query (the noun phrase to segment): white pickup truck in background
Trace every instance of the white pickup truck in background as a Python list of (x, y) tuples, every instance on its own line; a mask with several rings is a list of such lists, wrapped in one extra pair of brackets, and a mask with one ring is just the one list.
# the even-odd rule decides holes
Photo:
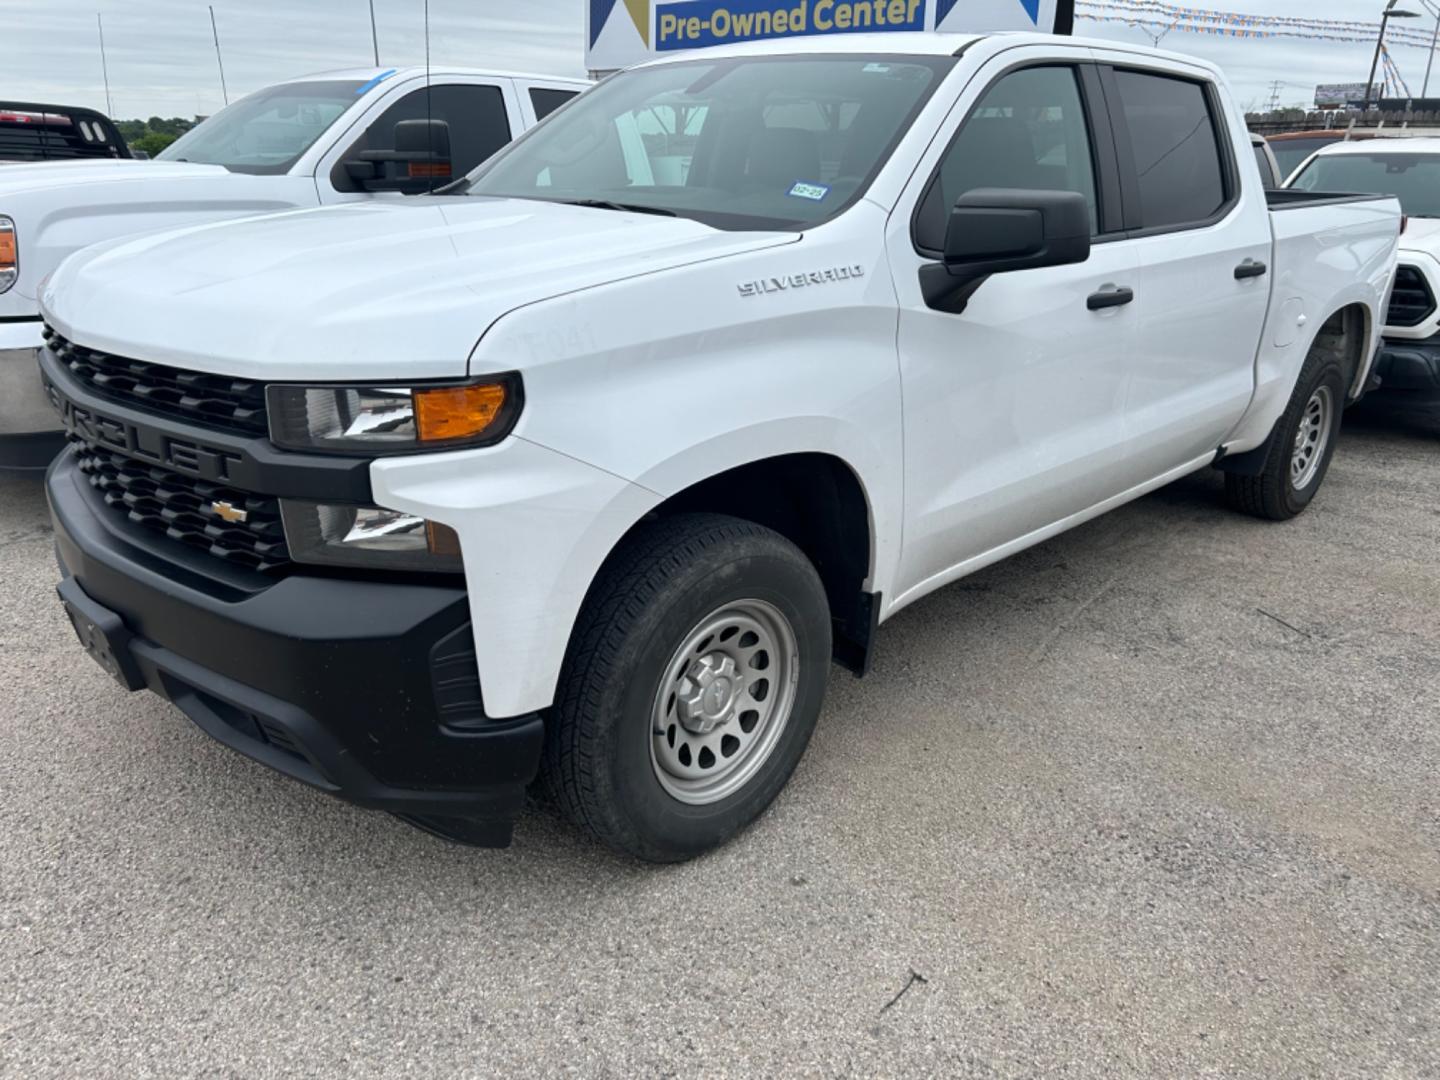
[(278, 84), (245, 97), (205, 120), (152, 160), (111, 160), (43, 162), (0, 171), (0, 467), (44, 467), (61, 445), (52, 411), (42, 397), (34, 361), (42, 340), (36, 294), (41, 281), (70, 253), (100, 241), (163, 229), (282, 210), (353, 201), (377, 192), (423, 193), (469, 172), (506, 143), (591, 84), (581, 80), (452, 68), (341, 70)]
[(40, 297), (48, 329), (40, 368), (72, 442), (47, 475), (65, 604), (84, 647), (126, 687), (161, 693), (218, 740), (297, 779), (458, 840), (503, 844), (537, 772), (572, 819), (615, 848), (655, 861), (685, 858), (719, 844), (764, 811), (796, 767), (818, 718), (832, 660), (863, 673), (880, 623), (933, 590), (1196, 470), (1219, 466), (1236, 508), (1271, 520), (1295, 516), (1315, 497), (1335, 447), (1343, 407), (1366, 383), (1395, 266), (1400, 209), (1392, 198), (1264, 190), (1244, 121), (1215, 67), (1182, 56), (1108, 42), (1030, 35), (891, 34), (748, 44), (648, 63), (607, 80), (441, 195), (322, 209), (109, 243), (66, 260)]

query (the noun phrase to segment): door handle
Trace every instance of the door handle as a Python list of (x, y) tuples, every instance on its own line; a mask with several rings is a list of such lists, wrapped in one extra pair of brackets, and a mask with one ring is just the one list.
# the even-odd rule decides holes
[(1117, 287), (1111, 286), (1091, 294), (1087, 298), (1086, 306), (1089, 310), (1093, 311), (1126, 305), (1134, 299), (1134, 291), (1127, 287)]
[(1234, 279), (1241, 280), (1262, 276), (1268, 271), (1265, 263), (1251, 258), (1247, 258), (1234, 268)]

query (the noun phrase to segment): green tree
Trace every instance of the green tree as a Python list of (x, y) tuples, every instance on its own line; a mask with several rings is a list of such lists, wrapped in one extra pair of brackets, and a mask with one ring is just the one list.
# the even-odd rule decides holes
[(126, 139), (132, 151), (141, 151), (153, 157), (170, 145), (179, 136), (151, 131), (136, 139)]

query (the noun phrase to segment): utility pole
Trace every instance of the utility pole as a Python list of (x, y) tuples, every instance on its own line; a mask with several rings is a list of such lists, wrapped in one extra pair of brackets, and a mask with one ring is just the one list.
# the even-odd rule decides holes
[(378, 50), (378, 34), (375, 15), (374, 0), (369, 0), (369, 4), (370, 18), (372, 30), (372, 38), (374, 65), (378, 68), (380, 64)]
[(1409, 18), (1418, 17), (1417, 13), (1406, 10), (1396, 10), (1395, 6), (1398, 0), (1389, 0), (1383, 12), (1378, 33), (1376, 46), (1368, 79), (1366, 83), (1364, 95), (1364, 110), (1368, 111), (1371, 104), (1371, 95), (1375, 74), (1384, 45), (1384, 36), (1389, 19), (1396, 17), (1403, 18)]
[(222, 97), (225, 105), (228, 106), (228, 91), (226, 87), (223, 65), (214, 11), (213, 4), (209, 6), (210, 19), (212, 23), (212, 29), (222, 89)]
[(113, 108), (108, 80), (108, 70), (103, 33), (103, 22), (101, 13), (97, 12), (97, 25), (99, 32), (99, 38), (102, 63), (102, 71), (106, 95), (107, 115), (113, 115)]
[(1427, 96), (1429, 79), (1437, 45), (1440, 41), (1440, 9), (1430, 0), (1419, 0), (1426, 11), (1434, 16), (1436, 21), (1426, 67), (1421, 96), (1422, 100)]
[(1286, 85), (1283, 81), (1278, 79), (1271, 82), (1270, 91), (1269, 111), (1274, 112), (1278, 110), (1280, 97), (1281, 88)]

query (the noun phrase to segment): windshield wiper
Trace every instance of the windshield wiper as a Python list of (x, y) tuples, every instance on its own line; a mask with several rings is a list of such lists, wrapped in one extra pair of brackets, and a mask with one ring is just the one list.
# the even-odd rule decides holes
[(628, 212), (645, 213), (654, 215), (674, 217), (679, 216), (675, 211), (650, 205), (622, 203), (608, 200), (596, 199), (579, 199), (575, 200), (559, 200), (565, 205), (569, 205)]

